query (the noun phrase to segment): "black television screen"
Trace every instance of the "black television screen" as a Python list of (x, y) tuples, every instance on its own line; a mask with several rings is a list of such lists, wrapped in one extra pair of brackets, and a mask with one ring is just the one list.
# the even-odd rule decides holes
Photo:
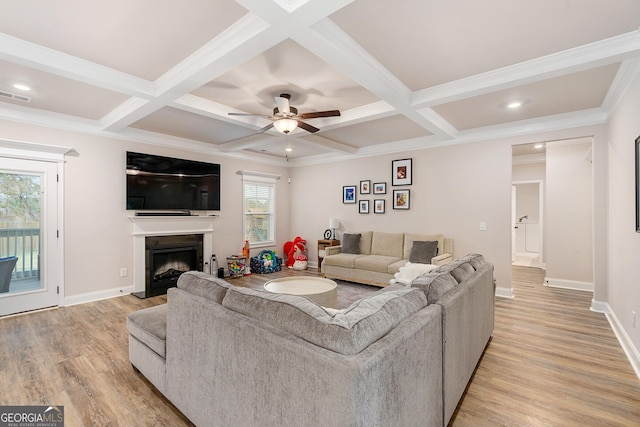
[(132, 152), (127, 152), (126, 181), (126, 210), (220, 210), (220, 165), (216, 164), (172, 158)]

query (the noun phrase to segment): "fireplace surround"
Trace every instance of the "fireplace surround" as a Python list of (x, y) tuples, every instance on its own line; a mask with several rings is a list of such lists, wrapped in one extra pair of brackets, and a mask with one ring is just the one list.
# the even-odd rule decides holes
[[(142, 298), (153, 295), (147, 293), (147, 280), (152, 274), (147, 268), (147, 262), (150, 256), (150, 246), (157, 246), (153, 253), (158, 257), (155, 264), (160, 263), (162, 271), (154, 272), (154, 275), (162, 275), (163, 284), (158, 284), (158, 295), (167, 291), (161, 287), (170, 285), (170, 277), (178, 273), (170, 270), (179, 270), (187, 268), (184, 264), (194, 262), (196, 263), (188, 268), (203, 271), (203, 260), (209, 260), (213, 252), (213, 222), (216, 217), (191, 215), (193, 216), (132, 216), (128, 218), (133, 224), (133, 234), (134, 245), (133, 254), (134, 258), (133, 273), (133, 294)], [(195, 250), (195, 261), (192, 262)], [(170, 255), (171, 251), (176, 253)]]

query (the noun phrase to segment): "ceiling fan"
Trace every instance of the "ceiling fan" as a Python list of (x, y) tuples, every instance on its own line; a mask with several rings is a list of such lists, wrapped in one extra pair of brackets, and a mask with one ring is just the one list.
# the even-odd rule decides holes
[(299, 126), (301, 128), (312, 133), (319, 131), (319, 129), (301, 120), (325, 117), (329, 117), (340, 116), (340, 110), (333, 110), (298, 114), (298, 110), (294, 107), (290, 106), (289, 101), (292, 95), (284, 93), (279, 96), (274, 97), (277, 106), (273, 109), (273, 115), (269, 116), (256, 114), (244, 113), (228, 113), (228, 115), (245, 116), (259, 116), (268, 118), (274, 121), (270, 124), (260, 129), (257, 133), (262, 133), (267, 131), (273, 127), (285, 134), (289, 133)]

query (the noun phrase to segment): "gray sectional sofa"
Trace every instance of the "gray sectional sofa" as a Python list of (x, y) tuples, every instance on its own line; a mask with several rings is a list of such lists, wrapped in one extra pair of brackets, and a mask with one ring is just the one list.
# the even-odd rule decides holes
[[(429, 257), (426, 263), (437, 265), (442, 265), (452, 261), (453, 247), (453, 240), (440, 234), (429, 235), (412, 233), (388, 233), (372, 231), (363, 231), (359, 232), (344, 232), (342, 244), (326, 248), (324, 258), (320, 268), (324, 277), (378, 286), (385, 286), (389, 285), (394, 276), (412, 257), (412, 252), (415, 253), (414, 242), (437, 242), (437, 251), (433, 258)], [(349, 239), (355, 237), (360, 243), (349, 244)]]
[(478, 255), (470, 255), (417, 278), (411, 286), (392, 285), (358, 301), (345, 310), (326, 309), (304, 297), (272, 293), (233, 286), (223, 280), (198, 272), (183, 273), (177, 287), (169, 289), (167, 304), (137, 311), (127, 317), (130, 362), (192, 422), (199, 426), (315, 426), (338, 425), (361, 426), (442, 426), (448, 423), (493, 331), (494, 303), (493, 266)]

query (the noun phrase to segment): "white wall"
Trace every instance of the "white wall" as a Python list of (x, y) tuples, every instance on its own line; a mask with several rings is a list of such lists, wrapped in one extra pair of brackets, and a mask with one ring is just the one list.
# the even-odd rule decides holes
[[(242, 215), (242, 181), (236, 170), (251, 170), (282, 175), (277, 184), (277, 202), (276, 249), (281, 253), (284, 242), (289, 239), (290, 210), (289, 205), (288, 169), (243, 161), (214, 155), (190, 152), (107, 138), (57, 130), (23, 124), (0, 121), (0, 136), (4, 139), (33, 142), (74, 148), (75, 153), (66, 157), (64, 214), (65, 298), (73, 297), (73, 302), (93, 298), (88, 294), (98, 294), (133, 285), (133, 223), (127, 218), (134, 213), (125, 209), (125, 154), (127, 150), (212, 162), (221, 164), (221, 208), (220, 217), (214, 220), (213, 249), (222, 264), (229, 255), (240, 253), (243, 244)], [(129, 275), (122, 278), (119, 273), (122, 267), (127, 268)]]
[[(635, 164), (634, 141), (640, 134), (640, 78), (636, 80), (612, 116), (608, 126), (609, 187), (609, 235), (608, 239), (609, 253), (608, 286), (607, 302), (614, 317), (622, 329), (622, 333), (635, 347), (636, 362), (640, 362), (638, 351), (640, 347), (640, 263), (637, 258), (640, 253), (640, 233), (635, 233)], [(632, 325), (632, 311), (637, 313), (636, 327)], [(640, 375), (639, 366), (636, 366), (636, 372)]]
[[(496, 276), (499, 287), (511, 288), (510, 241), (511, 147), (507, 142), (465, 144), (397, 154), (297, 168), (292, 171), (292, 232), (314, 242), (320, 238), (331, 217), (339, 218), (342, 230), (375, 230), (393, 232), (441, 233), (454, 239), (454, 256), (458, 257), (469, 253), (481, 253), (496, 266)], [(358, 185), (360, 180), (366, 180), (387, 182), (387, 194), (381, 197), (374, 195), (358, 195), (359, 199), (386, 199), (386, 214), (359, 214), (357, 205), (342, 204), (342, 186), (347, 185)], [(412, 157), (413, 185), (404, 187), (391, 187), (391, 161)], [(392, 210), (393, 188), (411, 190), (410, 211)], [(480, 222), (487, 222), (487, 231), (480, 231)], [(313, 247), (310, 253), (315, 259), (316, 251)]]
[[(342, 228), (443, 233), (454, 238), (455, 257), (471, 252), (483, 253), (496, 267), (496, 278), (499, 287), (511, 289), (510, 219), (511, 203), (511, 145), (595, 135), (595, 141), (603, 141), (603, 126), (585, 127), (483, 142), (475, 142), (325, 164), (287, 169), (181, 150), (176, 150), (11, 122), (0, 122), (0, 138), (74, 147), (78, 155), (68, 157), (66, 181), (65, 261), (66, 295), (76, 295), (131, 285), (131, 278), (119, 278), (120, 267), (132, 268), (132, 249), (131, 226), (124, 208), (124, 151), (131, 150), (218, 162), (222, 164), (223, 188), (221, 216), (215, 226), (214, 249), (219, 258), (238, 252), (242, 243), (241, 206), (241, 181), (235, 170), (245, 169), (282, 174), (278, 185), (277, 250), (281, 252), (283, 243), (298, 235), (309, 240), (309, 254), (313, 262), (316, 255), (315, 241), (321, 238), (331, 216), (342, 221)], [(359, 185), (363, 179), (387, 182), (387, 213), (383, 215), (359, 215), (356, 205), (342, 205), (342, 185)], [(408, 187), (411, 191), (411, 210), (395, 212), (391, 207), (391, 160), (413, 157), (413, 185)], [(596, 258), (596, 272), (606, 272), (606, 256)], [(598, 280), (595, 297), (603, 302), (596, 292), (606, 295), (606, 281)], [(596, 200), (595, 207), (600, 218), (607, 205)], [(487, 231), (479, 231), (480, 221), (487, 223)], [(595, 247), (606, 254), (606, 244)], [(292, 179), (291, 185), (286, 182), (289, 175)], [(596, 180), (606, 182), (606, 176)], [(606, 226), (599, 231), (606, 234)]]
[(547, 280), (555, 282), (558, 286), (593, 287), (593, 200), (592, 165), (590, 161), (585, 160), (585, 156), (591, 148), (591, 142), (576, 143), (572, 141), (547, 144), (546, 165), (545, 211), (545, 237)]

